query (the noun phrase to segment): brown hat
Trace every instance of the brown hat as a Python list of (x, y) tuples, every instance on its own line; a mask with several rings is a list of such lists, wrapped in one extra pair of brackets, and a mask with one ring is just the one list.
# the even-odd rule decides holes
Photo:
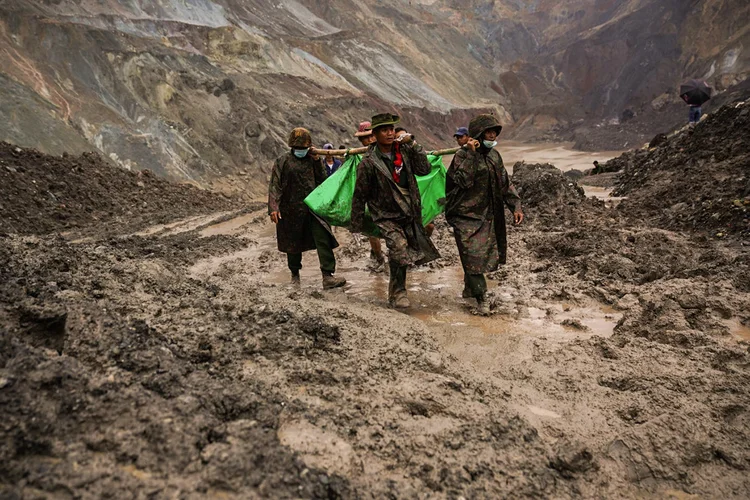
[(390, 125), (394, 125), (400, 122), (400, 117), (397, 115), (389, 113), (382, 113), (373, 116), (371, 121), (372, 123), (372, 129), (374, 132), (377, 128)]
[(490, 114), (481, 114), (472, 119), (469, 124), (469, 136), (477, 140), (482, 140), (483, 133), (494, 128), (499, 136), (502, 129), (502, 127), (495, 116)]
[(372, 135), (371, 122), (367, 121), (366, 121), (359, 123), (358, 131), (353, 135), (356, 137), (366, 137)]
[(288, 142), (288, 146), (294, 148), (292, 147), (309, 148), (312, 144), (312, 140), (311, 133), (307, 129), (299, 127), (292, 130), (289, 137)]

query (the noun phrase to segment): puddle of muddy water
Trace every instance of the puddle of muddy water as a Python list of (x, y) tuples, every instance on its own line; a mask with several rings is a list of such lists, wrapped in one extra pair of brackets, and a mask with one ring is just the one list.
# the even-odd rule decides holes
[(259, 216), (259, 212), (253, 212), (248, 214), (233, 218), (223, 222), (209, 226), (200, 231), (200, 237), (207, 237), (221, 235), (235, 235), (242, 232), (242, 227), (254, 221)]
[[(420, 268), (409, 270), (407, 286), (412, 306), (406, 313), (422, 321), (429, 327), (442, 333), (440, 337), (449, 344), (460, 338), (459, 344), (470, 350), (467, 341), (486, 348), (501, 348), (508, 342), (504, 337), (522, 336), (543, 337), (563, 341), (590, 337), (596, 335), (606, 337), (611, 335), (620, 315), (614, 311), (595, 307), (573, 307), (562, 303), (544, 304), (545, 309), (523, 306), (516, 317), (500, 314), (487, 317), (473, 315), (474, 301), (462, 299), (463, 274), (458, 265), (435, 270)], [(247, 248), (231, 254), (211, 258), (198, 262), (191, 270), (191, 274), (210, 274), (226, 262), (245, 259), (256, 259), (264, 252), (276, 250), (275, 227), (269, 224), (251, 229), (247, 226), (258, 214), (247, 214), (208, 227), (202, 231), (206, 234), (236, 234), (253, 230), (254, 235), (246, 234), (254, 241)], [(341, 258), (337, 274), (346, 278), (348, 283), (343, 292), (349, 297), (387, 307), (388, 275), (384, 273), (372, 273), (367, 268), (367, 260), (349, 261)], [(319, 288), (321, 279), (318, 260), (314, 251), (303, 254), (303, 268), (300, 273), (303, 288)], [(260, 279), (267, 284), (290, 285), (290, 273), (280, 261)], [(512, 291), (503, 290), (502, 296), (512, 301)], [(497, 283), (490, 280), (488, 286), (490, 291), (497, 287)], [(565, 320), (575, 321), (573, 326), (563, 326)]]
[[(486, 342), (492, 344), (492, 337), (515, 335), (542, 337), (564, 341), (595, 336), (607, 337), (611, 335), (621, 315), (611, 309), (595, 307), (572, 307), (562, 303), (548, 304), (545, 310), (531, 307), (524, 309), (524, 317), (519, 319), (500, 314), (485, 317), (473, 314), (475, 300), (461, 298), (463, 279), (462, 269), (456, 267), (447, 267), (439, 270), (415, 269), (408, 273), (407, 287), (412, 305), (405, 313), (420, 320), (431, 328), (439, 330), (450, 330), (464, 334), (470, 331), (487, 337)], [(365, 269), (366, 262), (354, 262), (350, 267), (339, 267), (336, 274), (347, 278), (345, 290), (347, 296), (387, 307), (388, 277), (386, 273), (373, 273)], [(303, 255), (303, 268), (300, 274), (303, 287), (318, 287), (321, 279), (317, 259), (313, 251)], [(263, 276), (265, 284), (288, 285), (290, 281), (289, 271), (285, 269), (276, 269)], [(562, 325), (564, 320), (575, 320), (582, 325), (583, 330)], [(491, 291), (499, 285), (489, 279), (487, 288)], [(547, 310), (554, 311), (554, 320), (548, 316)]]

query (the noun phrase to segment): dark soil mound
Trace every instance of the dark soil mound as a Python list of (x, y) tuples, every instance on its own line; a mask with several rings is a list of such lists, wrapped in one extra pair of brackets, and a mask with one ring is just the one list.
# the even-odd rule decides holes
[(565, 175), (557, 168), (550, 164), (528, 164), (521, 162), (514, 165), (512, 180), (521, 197), (529, 222), (538, 222), (549, 225), (574, 224), (578, 222), (578, 216), (581, 209), (587, 210), (596, 209), (603, 207), (603, 203), (597, 200), (587, 198), (584, 191), (576, 182)]
[(188, 185), (178, 185), (159, 178), (149, 171), (131, 172), (112, 166), (96, 153), (86, 153), (80, 156), (51, 156), (29, 149), (24, 149), (2, 142), (0, 146), (0, 210), (4, 216), (0, 219), (0, 232), (27, 234), (40, 234), (107, 223), (121, 230), (140, 227), (186, 216), (229, 208), (234, 204), (225, 197)]
[(624, 213), (669, 229), (693, 229), (709, 231), (719, 235), (729, 234), (750, 236), (750, 118), (750, 104), (741, 103), (724, 106), (693, 128), (680, 133), (656, 149), (630, 152), (608, 162), (608, 166), (616, 166), (623, 172), (614, 195), (629, 197), (619, 207)]

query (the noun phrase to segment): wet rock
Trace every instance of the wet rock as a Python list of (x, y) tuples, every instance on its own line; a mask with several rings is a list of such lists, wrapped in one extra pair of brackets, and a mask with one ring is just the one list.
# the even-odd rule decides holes
[(639, 302), (638, 296), (635, 294), (627, 294), (620, 298), (619, 298), (615, 304), (615, 308), (619, 310), (628, 310), (638, 306)]
[(572, 169), (565, 172), (564, 171), (564, 176), (570, 179), (577, 181), (584, 177), (584, 172), (576, 169)]
[(304, 333), (311, 336), (315, 343), (325, 343), (329, 342), (338, 343), (341, 339), (341, 335), (339, 327), (328, 323), (320, 317), (311, 317), (302, 322), (301, 328)]
[(587, 446), (581, 443), (573, 443), (564, 441), (558, 445), (555, 455), (550, 461), (550, 467), (558, 472), (565, 479), (573, 479), (590, 471), (599, 469), (592, 453)]
[(591, 329), (585, 325), (578, 319), (569, 319), (571, 318), (563, 320), (561, 324), (566, 327), (571, 328), (578, 331), (588, 331)]
[(626, 109), (621, 113), (620, 117), (620, 121), (624, 123), (631, 120), (636, 117), (636, 113), (631, 109)]
[(668, 137), (665, 133), (661, 133), (654, 136), (654, 138), (650, 141), (649, 146), (649, 148), (655, 148), (660, 146), (668, 142)]

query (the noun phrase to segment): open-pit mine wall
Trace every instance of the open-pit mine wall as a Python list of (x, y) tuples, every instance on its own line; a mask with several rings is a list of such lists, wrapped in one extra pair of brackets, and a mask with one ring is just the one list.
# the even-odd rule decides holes
[(709, 76), (718, 89), (728, 88), (749, 76), (750, 7), (742, 0), (661, 1), (567, 0), (528, 2), (382, 0), (377, 2), (268, 0), (79, 0), (10, 0), (0, 3), (0, 139), (55, 154), (96, 149), (118, 166), (136, 170), (148, 169), (167, 177), (258, 197), (263, 193), (271, 160), (283, 150), (287, 132), (294, 125), (310, 127), (317, 141), (350, 145), (355, 125), (378, 109), (402, 112), (405, 125), (427, 144), (448, 143), (455, 125), (464, 124), (477, 109), (495, 111), (508, 126), (507, 133), (539, 138), (569, 138), (573, 129), (618, 121), (625, 109), (646, 117), (654, 113), (660, 126), (666, 118), (657, 115), (679, 100), (673, 88), (686, 76)]

